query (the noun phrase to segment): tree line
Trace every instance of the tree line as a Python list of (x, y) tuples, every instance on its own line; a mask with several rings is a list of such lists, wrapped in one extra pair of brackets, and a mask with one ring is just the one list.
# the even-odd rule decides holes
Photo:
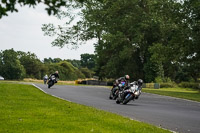
[(72, 60), (66, 59), (68, 60), (63, 60), (59, 58), (53, 58), (55, 59), (49, 58), (44, 58), (44, 60), (43, 61), (39, 60), (37, 56), (33, 53), (20, 51), (14, 51), (14, 49), (9, 49), (0, 52), (0, 75), (4, 77), (5, 79), (10, 80), (23, 80), (21, 79), (26, 78), (43, 79), (44, 74), (45, 75), (49, 75), (55, 72), (55, 71), (59, 71), (60, 79), (61, 80), (75, 80), (79, 78), (90, 78), (93, 76), (94, 72), (93, 73), (94, 65), (94, 55), (92, 54), (82, 54), (81, 56), (81, 60)]
[[(47, 7), (47, 12), (50, 14), (55, 14), (59, 19), (64, 20), (63, 18), (67, 17), (65, 25), (56, 26), (52, 24), (44, 24), (42, 29), (47, 36), (56, 36), (56, 39), (52, 43), (53, 46), (62, 47), (66, 45), (76, 47), (85, 42), (92, 39), (97, 39), (95, 46), (95, 72), (101, 79), (110, 78), (116, 78), (126, 74), (129, 74), (133, 80), (140, 78), (144, 79), (145, 82), (152, 82), (156, 81), (163, 82), (173, 81), (177, 82), (186, 81), (197, 81), (200, 76), (200, 0), (70, 0), (64, 1), (62, 0), (58, 2), (46, 0), (43, 2)], [(16, 2), (11, 1), (7, 2), (5, 1), (0, 4), (0, 18), (9, 12), (18, 11), (15, 7)], [(23, 5), (33, 6), (42, 2), (38, 0), (34, 2), (30, 1), (26, 2), (23, 0), (16, 3)], [(78, 14), (81, 19), (72, 26), (71, 25)], [(59, 9), (65, 5), (65, 12)], [(23, 69), (23, 67), (17, 62), (19, 68)], [(79, 64), (74, 62), (78, 67)]]
[(95, 73), (101, 78), (116, 78), (126, 74), (128, 74), (135, 80), (141, 77), (146, 82), (152, 82), (156, 81), (163, 82), (174, 81), (178, 82), (185, 81), (197, 81), (200, 76), (200, 0), (116, 0), (88, 0), (81, 3), (74, 3), (72, 6), (77, 9), (82, 9), (79, 13), (82, 19), (74, 25), (70, 27), (70, 22), (74, 19), (72, 15), (68, 14), (60, 13), (60, 16), (72, 18), (66, 25), (57, 27), (52, 24), (44, 24), (42, 28), (46, 35), (53, 35), (58, 37), (52, 42), (52, 45), (62, 47), (65, 45), (79, 45), (80, 41), (84, 42), (88, 40), (95, 39), (99, 40), (95, 43), (96, 59), (96, 66)]

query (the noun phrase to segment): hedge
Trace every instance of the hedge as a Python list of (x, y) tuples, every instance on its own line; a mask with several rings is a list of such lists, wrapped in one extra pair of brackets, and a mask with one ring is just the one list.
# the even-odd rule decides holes
[(178, 86), (174, 83), (160, 83), (160, 88), (173, 88)]
[(195, 83), (187, 82), (183, 82), (179, 84), (178, 85), (178, 86), (184, 88), (188, 88), (199, 89), (200, 91), (200, 83)]

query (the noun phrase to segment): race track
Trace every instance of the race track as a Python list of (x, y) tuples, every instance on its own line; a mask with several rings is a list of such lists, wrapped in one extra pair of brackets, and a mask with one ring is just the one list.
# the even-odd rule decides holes
[(194, 102), (175, 98), (146, 93), (142, 93), (139, 99), (134, 101), (129, 102), (128, 105), (116, 104), (114, 100), (109, 100), (108, 95), (109, 97), (110, 89), (104, 87), (86, 86), (79, 86), (59, 85), (55, 85), (49, 90), (46, 85), (40, 84), (34, 84), (40, 88), (47, 93), (67, 100), (77, 103), (89, 106), (115, 113), (128, 117), (132, 119), (141, 121), (155, 125), (164, 128), (174, 131), (182, 133), (200, 133), (200, 102)]

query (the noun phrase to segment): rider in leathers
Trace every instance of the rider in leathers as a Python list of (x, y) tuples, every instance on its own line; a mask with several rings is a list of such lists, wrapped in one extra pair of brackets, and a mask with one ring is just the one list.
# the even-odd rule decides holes
[[(135, 81), (129, 84), (136, 85), (139, 87), (135, 90), (138, 91), (138, 95), (137, 96), (136, 94), (134, 99), (138, 99), (141, 93), (143, 81), (142, 79), (137, 80), (139, 81)], [(124, 99), (124, 95), (122, 95), (122, 99)]]
[(59, 76), (58, 71), (55, 71), (55, 73), (51, 74), (49, 77), (50, 80), (50, 77), (54, 75), (56, 79), (56, 83), (55, 81), (56, 84), (59, 78)]
[(111, 90), (114, 95), (114, 92), (118, 89), (118, 85), (122, 82), (125, 82), (125, 89), (128, 88), (129, 84), (130, 84), (129, 81), (130, 78), (129, 75), (125, 75), (124, 77), (121, 77), (117, 79), (116, 80), (114, 84), (112, 89)]

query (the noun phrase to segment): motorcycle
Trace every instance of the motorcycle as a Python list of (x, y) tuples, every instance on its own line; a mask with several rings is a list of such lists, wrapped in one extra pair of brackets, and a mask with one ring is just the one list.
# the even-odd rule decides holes
[(123, 90), (119, 92), (118, 97), (116, 100), (116, 103), (119, 104), (121, 103), (126, 104), (132, 100), (137, 99), (138, 99), (138, 98), (141, 93), (141, 89), (140, 91), (138, 85), (135, 85), (131, 83), (129, 88), (127, 90)]
[(118, 86), (113, 87), (111, 90), (109, 98), (112, 99), (116, 100), (117, 96), (118, 98), (119, 92), (119, 91), (123, 90), (125, 86), (125, 82), (123, 81), (122, 80), (120, 84), (118, 84)]
[(43, 78), (44, 84), (46, 84), (48, 80), (48, 76), (46, 74)]
[(52, 87), (56, 82), (56, 79), (54, 75), (52, 75), (49, 80), (47, 84), (48, 84), (48, 88)]
[(48, 79), (44, 79), (44, 84), (46, 84)]

